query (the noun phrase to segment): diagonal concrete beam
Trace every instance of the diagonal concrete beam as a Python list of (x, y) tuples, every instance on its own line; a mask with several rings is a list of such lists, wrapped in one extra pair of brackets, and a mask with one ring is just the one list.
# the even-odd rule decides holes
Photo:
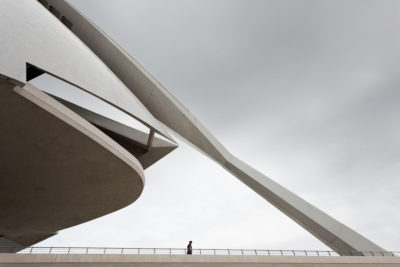
[(134, 59), (92, 22), (66, 1), (48, 0), (49, 4), (61, 12), (61, 15), (68, 19), (72, 24), (70, 30), (78, 36), (113, 72), (133, 93), (155, 117), (201, 151), (217, 162), (273, 205), (295, 221), (332, 249), (342, 254), (347, 254), (342, 251), (384, 251), (381, 247), (344, 225), (306, 201), (283, 187), (230, 154), (224, 146), (165, 88), (157, 81)]

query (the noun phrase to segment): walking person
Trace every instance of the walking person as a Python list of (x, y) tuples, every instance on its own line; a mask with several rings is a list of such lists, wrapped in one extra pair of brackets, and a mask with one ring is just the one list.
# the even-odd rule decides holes
[(192, 254), (192, 241), (189, 241), (189, 244), (187, 246), (187, 254), (190, 255)]

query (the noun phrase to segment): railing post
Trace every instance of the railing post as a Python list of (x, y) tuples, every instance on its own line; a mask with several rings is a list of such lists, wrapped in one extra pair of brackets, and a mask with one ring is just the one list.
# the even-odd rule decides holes
[(243, 250), (242, 248), (241, 251), (242, 255), (244, 255)]
[(283, 256), (283, 253), (281, 249), (280, 252), (281, 256)]
[(30, 255), (32, 253), (33, 247), (31, 247), (30, 250)]
[(214, 248), (214, 255), (216, 255), (216, 250)]
[(228, 249), (228, 255), (230, 255), (230, 249)]
[(50, 247), (49, 254), (53, 253), (52, 252), (53, 247)]
[(70, 254), (70, 251), (71, 247), (68, 247), (68, 251), (67, 254)]
[(330, 251), (327, 251), (329, 256), (331, 256), (331, 255)]
[(254, 251), (255, 251), (255, 255), (258, 255), (257, 252), (256, 248)]
[(169, 253), (171, 256), (172, 251), (171, 253), (171, 248), (169, 248)]
[(318, 251), (316, 251), (318, 257), (319, 256), (320, 256)]

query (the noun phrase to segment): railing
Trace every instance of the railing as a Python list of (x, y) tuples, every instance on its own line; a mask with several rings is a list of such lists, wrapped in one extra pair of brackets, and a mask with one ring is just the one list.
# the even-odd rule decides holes
[[(150, 255), (148, 254), (157, 255), (183, 255), (187, 253), (187, 250), (183, 248), (117, 248), (95, 247), (30, 247), (22, 249), (17, 247), (0, 247), (0, 252), (3, 253), (38, 254), (113, 254)], [(400, 256), (400, 251), (387, 252), (385, 251), (344, 251), (339, 253), (334, 251), (302, 250), (278, 250), (256, 249), (193, 249), (192, 253), (195, 255), (245, 255), (268, 256), (339, 256), (343, 255), (354, 256)]]

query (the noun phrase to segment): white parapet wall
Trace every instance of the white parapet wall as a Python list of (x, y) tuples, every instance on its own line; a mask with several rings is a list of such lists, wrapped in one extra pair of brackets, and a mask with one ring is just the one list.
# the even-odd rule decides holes
[(77, 267), (90, 267), (94, 266), (115, 267), (127, 267), (131, 266), (140, 267), (158, 266), (173, 267), (181, 266), (194, 267), (206, 266), (209, 267), (248, 266), (289, 267), (287, 266), (306, 267), (320, 267), (327, 266), (331, 267), (336, 266), (357, 267), (366, 266), (370, 267), (393, 266), (400, 266), (400, 257), (386, 257), (380, 256), (368, 257), (362, 256), (350, 257), (346, 256), (338, 257), (320, 256), (322, 257), (304, 256), (231, 256), (209, 255), (108, 255), (73, 255), (51, 254), (0, 254), (0, 266), (14, 267), (35, 266), (58, 267), (68, 267), (72, 266)]

